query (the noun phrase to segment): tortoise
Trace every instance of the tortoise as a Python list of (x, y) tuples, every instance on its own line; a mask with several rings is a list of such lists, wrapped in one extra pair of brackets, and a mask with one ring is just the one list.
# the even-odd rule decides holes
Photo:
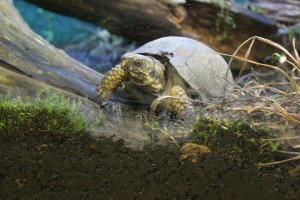
[(104, 77), (98, 85), (97, 90), (102, 100), (108, 99), (117, 88), (126, 84), (131, 84), (139, 89), (155, 95), (159, 97), (165, 95), (173, 97), (164, 104), (164, 108), (168, 109), (184, 119), (189, 119), (193, 117), (195, 112), (192, 104), (191, 93), (189, 91), (197, 92), (202, 101), (207, 102), (222, 96), (228, 91), (233, 81), (232, 75), (224, 59), (210, 48), (200, 42), (190, 38), (173, 36), (169, 36), (154, 40), (144, 45), (130, 53), (127, 53), (122, 56), (121, 63), (112, 68)]

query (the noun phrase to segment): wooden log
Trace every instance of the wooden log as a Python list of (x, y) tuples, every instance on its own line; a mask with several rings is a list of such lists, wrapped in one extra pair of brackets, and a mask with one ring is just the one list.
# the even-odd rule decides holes
[[(237, 13), (221, 8), (214, 4), (201, 1), (195, 1), (153, 0), (142, 1), (138, 0), (112, 0), (108, 1), (104, 0), (84, 1), (86, 0), (26, 0), (36, 4), (46, 9), (82, 19), (100, 26), (107, 29), (112, 33), (123, 36), (140, 43), (144, 43), (157, 38), (171, 35), (184, 36), (196, 39), (205, 43), (215, 50), (224, 53), (233, 53), (240, 44), (245, 40), (254, 35), (265, 37), (273, 36), (277, 30), (276, 23), (273, 21), (254, 19), (242, 13)], [(260, 52), (253, 52), (253, 57), (258, 58), (263, 58), (261, 52), (271, 52), (270, 47), (260, 46)], [(245, 53), (245, 48), (241, 53)]]
[(277, 23), (289, 25), (299, 24), (300, 22), (300, 1), (298, 0), (262, 0), (260, 1), (255, 1), (251, 4), (254, 8), (255, 9), (259, 9), (261, 13), (264, 13), (265, 17), (272, 20), (277, 22)]
[(9, 70), (5, 63), (0, 62), (0, 94), (9, 95), (13, 98), (22, 97), (23, 100), (34, 100), (38, 92), (46, 88), (53, 92), (61, 94), (70, 99), (77, 102), (81, 102), (81, 109), (86, 110), (92, 110), (99, 107), (99, 105), (91, 101), (84, 97), (78, 95), (58, 88), (39, 81), (33, 79), (25, 75)]
[[(81, 102), (80, 108), (80, 112), (90, 119), (94, 119), (99, 117), (99, 108), (96, 86), (102, 78), (101, 74), (79, 63), (71, 58), (62, 51), (54, 47), (42, 38), (31, 31), (27, 25), (20, 16), (10, 0), (0, 0), (0, 6), (1, 10), (0, 15), (0, 94), (5, 94), (9, 93), (11, 97), (20, 97), (26, 100), (31, 100), (35, 99), (37, 92), (47, 87), (51, 91), (62, 94), (72, 100)], [(113, 112), (105, 119), (105, 123), (103, 126), (91, 129), (91, 135), (96, 136), (106, 136), (117, 139), (121, 138), (125, 140), (125, 145), (135, 148), (140, 148), (143, 144), (144, 138), (147, 137), (148, 132), (143, 129), (143, 122), (136, 121), (136, 116), (142, 113), (131, 109), (125, 113), (121, 110), (121, 105), (115, 106), (118, 111), (114, 111), (114, 104), (110, 103), (107, 107), (108, 112)], [(120, 91), (112, 98), (127, 99), (130, 94)]]
[[(98, 99), (96, 90), (96, 86), (102, 77), (101, 74), (76, 61), (60, 50), (54, 47), (41, 37), (32, 31), (23, 20), (13, 5), (11, 1), (4, 0), (0, 0), (0, 5), (1, 9), (0, 16), (0, 64), (2, 80), (2, 91), (6, 86), (6, 90), (12, 90), (22, 92), (19, 90), (15, 90), (15, 87), (20, 87), (24, 84), (28, 83), (26, 90), (30, 91), (32, 88), (31, 78), (38, 81), (87, 98), (96, 102)], [(11, 76), (2, 68), (19, 73), (24, 76)]]

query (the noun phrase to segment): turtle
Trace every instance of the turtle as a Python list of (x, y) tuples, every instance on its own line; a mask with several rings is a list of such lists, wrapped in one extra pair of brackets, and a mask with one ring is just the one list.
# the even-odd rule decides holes
[(131, 52), (124, 54), (121, 59), (121, 63), (117, 65), (107, 72), (101, 81), (97, 86), (97, 90), (101, 100), (108, 99), (117, 88), (125, 85), (130, 84), (142, 91), (149, 93), (158, 97), (163, 96), (169, 96), (168, 100), (164, 102), (163, 107), (179, 116), (183, 119), (190, 119), (194, 117), (195, 113), (193, 106), (192, 94), (196, 92), (203, 102), (207, 102), (220, 97), (230, 90), (230, 86), (233, 82), (232, 74), (227, 64), (223, 58), (209, 47), (196, 40), (185, 37), (177, 36), (167, 36), (149, 42)]

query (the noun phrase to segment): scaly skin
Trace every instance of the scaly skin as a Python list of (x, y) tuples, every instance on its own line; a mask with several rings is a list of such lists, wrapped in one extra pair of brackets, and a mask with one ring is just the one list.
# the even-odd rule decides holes
[(193, 120), (195, 113), (194, 114), (194, 109), (192, 103), (192, 102), (188, 96), (185, 91), (181, 86), (177, 85), (176, 85), (172, 87), (169, 92), (169, 95), (173, 97), (178, 97), (176, 98), (171, 98), (169, 107), (170, 107), (173, 112), (174, 112), (181, 118), (188, 121)]
[(125, 81), (126, 77), (125, 71), (119, 66), (121, 65), (117, 65), (108, 72), (97, 86), (97, 90), (99, 94), (101, 100), (104, 100), (109, 98), (112, 94), (121, 84), (121, 83)]
[(168, 83), (165, 82), (166, 77), (164, 75), (165, 68), (159, 61), (154, 59), (154, 58), (136, 54), (130, 53), (126, 53), (122, 58), (121, 64), (116, 66), (109, 71), (104, 77), (98, 85), (97, 90), (102, 100), (109, 98), (114, 91), (125, 81), (130, 81), (135, 84), (147, 91), (154, 94), (160, 94), (164, 93), (163, 90), (167, 90), (165, 94), (175, 97), (167, 101), (166, 107), (171, 111), (175, 113), (178, 117), (187, 121), (192, 121), (194, 118), (194, 111), (191, 100), (186, 93), (184, 88), (180, 85), (184, 84), (180, 81), (181, 77), (177, 77), (172, 73), (175, 73), (170, 71), (168, 72), (174, 75), (169, 77)]

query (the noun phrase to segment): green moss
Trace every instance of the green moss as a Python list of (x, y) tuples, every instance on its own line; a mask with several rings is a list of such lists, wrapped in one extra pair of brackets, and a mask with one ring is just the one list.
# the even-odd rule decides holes
[(71, 103), (70, 100), (61, 95), (54, 93), (50, 93), (48, 89), (45, 89), (37, 94), (35, 101), (24, 101), (20, 98), (13, 99), (7, 95), (0, 95), (0, 133), (4, 133), (8, 134), (13, 133), (42, 132), (56, 134), (63, 134), (67, 135), (72, 134), (78, 134), (84, 132), (88, 125), (88, 122), (86, 118), (78, 112), (79, 104), (77, 103)]
[(247, 124), (238, 120), (219, 120), (206, 117), (199, 117), (195, 125), (191, 134), (191, 142), (205, 145), (209, 147), (214, 151), (216, 151), (227, 154), (254, 160), (259, 161), (269, 153), (277, 149), (279, 144), (275, 141), (265, 140), (263, 139), (276, 137), (274, 132), (270, 131)]

